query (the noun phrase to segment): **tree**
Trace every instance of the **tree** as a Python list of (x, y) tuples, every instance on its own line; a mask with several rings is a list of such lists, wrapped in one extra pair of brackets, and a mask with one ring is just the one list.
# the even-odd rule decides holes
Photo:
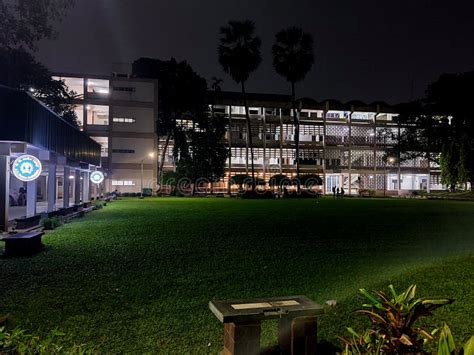
[(174, 139), (174, 155), (177, 160), (179, 157), (179, 152), (188, 150), (186, 133), (179, 121), (194, 121), (196, 118), (205, 116), (207, 111), (207, 85), (206, 80), (199, 76), (186, 61), (178, 62), (173, 58), (165, 61), (151, 58), (139, 58), (133, 63), (132, 70), (135, 77), (158, 79), (158, 87), (159, 91), (158, 102), (157, 133), (159, 137), (164, 136), (165, 140), (158, 168), (158, 181), (161, 181), (165, 159), (170, 141)]
[(474, 120), (471, 113), (472, 91), (474, 84), (474, 71), (458, 74), (443, 74), (439, 79), (428, 86), (425, 98), (408, 104), (401, 105), (397, 108), (400, 113), (398, 120), (403, 128), (400, 138), (395, 148), (402, 161), (419, 157), (423, 158), (440, 165), (442, 182), (452, 190), (458, 185), (462, 185), (469, 181), (474, 190)]
[[(295, 87), (296, 83), (304, 79), (306, 75), (311, 69), (314, 62), (313, 41), (311, 34), (303, 32), (302, 28), (293, 27), (278, 32), (275, 37), (275, 43), (272, 48), (273, 58), (273, 64), (277, 73), (285, 78), (291, 85), (291, 91), (293, 118), (295, 129), (296, 168), (296, 174), (298, 179), (300, 174), (299, 161), (299, 119), (297, 111), (296, 96)], [(300, 189), (300, 184), (298, 183), (296, 188)]]
[(34, 51), (37, 49), (36, 43), (43, 38), (50, 39), (56, 35), (54, 28), (54, 22), (62, 19), (69, 8), (73, 6), (74, 0), (0, 0), (0, 48), (22, 48)]
[(0, 51), (0, 84), (21, 90), (30, 92), (34, 96), (45, 104), (57, 114), (76, 127), (78, 126), (77, 118), (74, 109), (73, 100), (75, 96), (75, 92), (69, 91), (63, 81), (53, 79), (49, 70), (40, 63), (36, 61), (30, 53), (22, 49), (2, 49)]
[(225, 171), (225, 162), (228, 155), (228, 151), (224, 139), (225, 128), (226, 124), (225, 115), (208, 112), (208, 115), (199, 117), (195, 121), (197, 127), (185, 131), (185, 136), (188, 143), (185, 145), (177, 145), (181, 148), (179, 152), (180, 158), (177, 165), (177, 171), (178, 175), (188, 178), (191, 182), (192, 186), (192, 194), (194, 195), (196, 185), (200, 182), (204, 182), (211, 183), (219, 181), (224, 175)]
[(245, 84), (251, 73), (257, 69), (262, 60), (260, 51), (261, 43), (260, 38), (255, 35), (255, 24), (249, 20), (244, 21), (230, 21), (227, 26), (221, 27), (220, 32), (221, 36), (218, 51), (219, 61), (225, 72), (230, 75), (235, 82), (241, 85), (241, 89), (244, 103), (247, 126), (247, 138), (250, 151), (251, 163), (252, 189), (256, 189), (255, 179), (254, 158), (252, 137), (251, 124), (247, 100)]

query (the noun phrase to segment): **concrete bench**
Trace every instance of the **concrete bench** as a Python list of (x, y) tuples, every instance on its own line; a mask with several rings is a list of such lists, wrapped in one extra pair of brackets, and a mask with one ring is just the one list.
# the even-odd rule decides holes
[(42, 215), (35, 215), (35, 216), (17, 219), (15, 219), (16, 223), (16, 224), (15, 228), (21, 230), (25, 229), (29, 229), (37, 226), (40, 224), (41, 216)]
[(223, 355), (260, 354), (260, 344), (261, 320), (279, 319), (278, 326), (278, 342), (280, 349), (283, 353), (300, 354), (315, 354), (317, 344), (317, 316), (323, 314), (323, 307), (317, 304), (305, 296), (289, 296), (285, 297), (278, 297), (240, 300), (211, 301), (208, 306), (212, 312), (224, 325), (224, 346)]
[(41, 239), (44, 233), (42, 232), (27, 232), (25, 233), (19, 233), (13, 234), (0, 238), (0, 242), (1, 241), (5, 242), (5, 249), (4, 256), (30, 256), (42, 250), (43, 248), (42, 240)]

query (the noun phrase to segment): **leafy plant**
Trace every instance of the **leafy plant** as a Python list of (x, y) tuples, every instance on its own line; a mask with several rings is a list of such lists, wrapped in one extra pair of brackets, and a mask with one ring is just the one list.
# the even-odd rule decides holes
[(54, 217), (42, 219), (42, 226), (47, 230), (51, 230), (55, 229), (61, 225), (61, 222), (59, 218), (55, 216)]
[(424, 345), (429, 341), (433, 340), (438, 329), (428, 330), (415, 324), (421, 318), (431, 316), (433, 311), (440, 307), (452, 303), (453, 299), (416, 298), (416, 285), (412, 285), (404, 292), (398, 294), (392, 285), (389, 286), (390, 296), (381, 291), (369, 291), (361, 288), (360, 293), (370, 302), (363, 305), (364, 309), (360, 309), (356, 312), (369, 318), (372, 327), (361, 336), (349, 328), (352, 338), (340, 338), (347, 350), (346, 354), (358, 354), (361, 347), (366, 347), (372, 349), (379, 349), (384, 353), (424, 353)]
[(0, 354), (62, 354), (66, 353), (71, 354), (92, 354), (94, 350), (84, 344), (74, 344), (70, 349), (65, 349), (63, 345), (59, 344), (61, 339), (65, 334), (56, 329), (52, 331), (44, 338), (31, 334), (22, 329), (17, 327), (11, 330), (6, 329), (6, 327), (0, 327)]
[(439, 339), (438, 344), (438, 355), (443, 355), (462, 354), (469, 355), (474, 354), (474, 335), (464, 344), (463, 349), (459, 350), (456, 349), (454, 338), (448, 325), (445, 323), (441, 330)]

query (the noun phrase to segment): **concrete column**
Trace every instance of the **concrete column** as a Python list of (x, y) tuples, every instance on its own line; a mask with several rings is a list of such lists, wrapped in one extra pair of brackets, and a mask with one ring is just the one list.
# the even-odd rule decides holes
[(349, 174), (348, 194), (349, 195), (353, 194), (352, 193), (352, 184), (351, 179), (352, 181), (352, 153), (351, 155), (352, 147), (352, 117), (354, 109), (355, 108), (351, 108), (351, 112), (349, 116), (349, 138), (348, 136), (349, 144), (348, 158), (349, 160), (348, 164)]
[(231, 192), (232, 178), (231, 172), (232, 174), (232, 161), (231, 163), (232, 157), (232, 106), (229, 106), (229, 116), (228, 120), (229, 124), (228, 133), (228, 146), (229, 152), (228, 177), (228, 193), (230, 196)]
[(70, 173), (70, 168), (65, 166), (64, 165), (64, 169), (63, 188), (63, 208), (68, 208), (69, 206), (69, 197), (70, 179), (69, 180)]
[(235, 355), (260, 354), (260, 343), (261, 325), (259, 321), (255, 323), (224, 323), (224, 348), (222, 352), (223, 355)]
[(86, 171), (87, 172), (82, 173), (83, 180), (82, 181), (83, 190), (82, 191), (82, 201), (85, 202), (89, 202), (90, 200), (90, 178), (89, 180), (90, 173)]
[(8, 232), (9, 207), (9, 200), (10, 178), (10, 160), (9, 156), (4, 155), (0, 155), (0, 232)]
[(47, 211), (50, 212), (54, 211), (56, 206), (56, 175), (57, 167), (55, 163), (49, 163), (48, 166), (47, 192)]
[(76, 169), (75, 172), (74, 177), (75, 175), (74, 182), (74, 204), (76, 205), (80, 205), (81, 203), (81, 173), (79, 169)]
[(30, 181), (26, 183), (27, 187), (27, 200), (26, 213), (26, 217), (31, 217), (36, 215), (36, 211), (37, 189), (37, 180), (33, 180), (35, 181)]

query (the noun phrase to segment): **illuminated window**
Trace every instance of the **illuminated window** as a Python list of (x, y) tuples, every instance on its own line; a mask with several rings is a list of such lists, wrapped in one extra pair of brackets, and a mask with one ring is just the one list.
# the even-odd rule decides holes
[(89, 93), (96, 94), (104, 96), (109, 94), (109, 80), (99, 79), (87, 79), (87, 92)]
[(133, 181), (129, 180), (112, 180), (112, 186), (135, 186), (135, 183)]
[(104, 105), (88, 105), (86, 106), (87, 114), (87, 124), (90, 125), (108, 125), (109, 123), (109, 107)]
[(55, 80), (59, 80), (64, 81), (64, 83), (69, 90), (74, 92), (77, 96), (82, 97), (83, 97), (84, 93), (84, 79), (82, 78), (68, 77), (58, 77), (54, 76), (53, 79)]
[(101, 145), (101, 156), (103, 157), (107, 157), (108, 155), (108, 137), (90, 137), (94, 140)]
[(136, 122), (136, 119), (132, 118), (122, 117), (114, 117), (113, 120), (113, 122), (122, 123), (132, 123)]

